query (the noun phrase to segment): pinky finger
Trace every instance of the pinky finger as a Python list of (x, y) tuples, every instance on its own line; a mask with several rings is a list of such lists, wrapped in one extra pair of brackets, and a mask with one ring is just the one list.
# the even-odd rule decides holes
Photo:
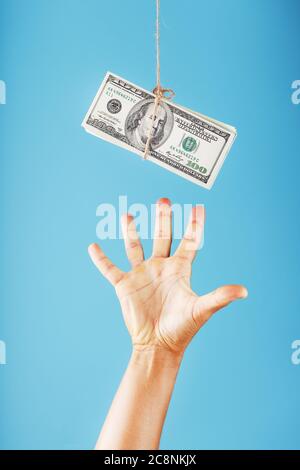
[(114, 286), (123, 278), (124, 274), (118, 267), (113, 264), (111, 260), (107, 257), (99, 246), (95, 242), (89, 246), (88, 251), (92, 261), (99, 270), (104, 277)]

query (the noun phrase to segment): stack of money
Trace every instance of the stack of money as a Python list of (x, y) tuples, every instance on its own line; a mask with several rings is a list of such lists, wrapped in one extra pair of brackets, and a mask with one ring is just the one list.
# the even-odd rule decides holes
[(236, 136), (235, 128), (173, 103), (165, 99), (161, 100), (154, 116), (155, 104), (155, 95), (127, 81), (120, 77), (108, 72), (105, 77), (95, 98), (83, 121), (82, 125), (87, 132), (113, 143), (144, 157), (146, 144), (150, 133), (149, 147), (147, 154), (147, 159), (207, 189), (211, 188), (221, 167)]

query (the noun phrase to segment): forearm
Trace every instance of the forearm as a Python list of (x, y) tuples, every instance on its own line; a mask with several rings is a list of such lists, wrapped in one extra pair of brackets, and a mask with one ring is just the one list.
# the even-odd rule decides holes
[(161, 349), (150, 349), (135, 350), (134, 348), (128, 366), (112, 404), (96, 445), (96, 449), (143, 449), (150, 450), (158, 448), (163, 425), (179, 368), (183, 356)]

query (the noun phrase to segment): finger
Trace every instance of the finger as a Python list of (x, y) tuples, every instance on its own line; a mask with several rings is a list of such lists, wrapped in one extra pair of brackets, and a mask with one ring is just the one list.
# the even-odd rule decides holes
[(133, 216), (129, 214), (122, 215), (121, 223), (124, 240), (126, 253), (129, 260), (133, 268), (139, 265), (144, 259), (144, 255), (142, 246), (137, 233), (135, 224)]
[(184, 236), (179, 245), (174, 255), (179, 257), (184, 258), (192, 262), (195, 257), (197, 251), (200, 246), (202, 239), (204, 226), (205, 216), (205, 211), (204, 206), (198, 205), (193, 207), (187, 227)]
[(168, 257), (170, 253), (172, 238), (172, 214), (171, 203), (169, 199), (165, 198), (162, 198), (157, 201), (156, 208), (155, 228), (154, 232), (153, 251), (152, 255), (155, 257)]
[(212, 292), (202, 296), (198, 298), (195, 307), (194, 316), (196, 320), (200, 326), (206, 322), (214, 313), (221, 309), (225, 307), (232, 302), (236, 300), (246, 298), (248, 295), (248, 291), (244, 286), (240, 285), (228, 285), (219, 288)]
[(115, 285), (123, 278), (124, 274), (119, 268), (115, 266), (96, 243), (94, 243), (89, 246), (88, 251), (90, 256), (92, 260), (95, 265), (106, 279), (113, 285)]

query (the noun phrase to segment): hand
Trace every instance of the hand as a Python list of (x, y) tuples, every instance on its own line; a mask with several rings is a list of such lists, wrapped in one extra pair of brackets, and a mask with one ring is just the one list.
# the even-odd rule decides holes
[(171, 204), (169, 200), (163, 198), (157, 201), (155, 230), (152, 256), (148, 260), (144, 260), (143, 250), (136, 231), (133, 217), (128, 214), (122, 217), (122, 227), (127, 255), (133, 269), (127, 273), (123, 272), (110, 261), (96, 243), (89, 246), (89, 253), (92, 260), (99, 270), (114, 286), (120, 302), (125, 322), (132, 339), (133, 347), (138, 350), (161, 349), (171, 352), (182, 354), (194, 335), (213, 314), (233, 301), (247, 296), (247, 290), (241, 285), (229, 285), (221, 287), (211, 293), (201, 296), (194, 293), (190, 286), (191, 266), (202, 238), (205, 214), (202, 206), (193, 207), (190, 219), (185, 235), (174, 254), (170, 257), (172, 230), (171, 225)]

